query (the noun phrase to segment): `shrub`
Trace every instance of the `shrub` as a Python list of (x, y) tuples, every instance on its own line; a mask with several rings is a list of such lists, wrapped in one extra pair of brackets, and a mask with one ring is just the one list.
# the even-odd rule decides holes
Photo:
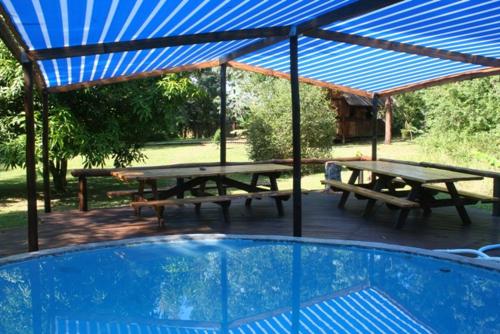
[[(254, 87), (255, 98), (251, 106), (247, 124), (248, 149), (250, 158), (254, 160), (261, 160), (287, 158), (292, 157), (293, 148), (292, 143), (292, 127), (290, 83), (284, 80), (269, 78), (261, 80)], [(301, 141), (303, 157), (326, 157), (330, 155), (336, 130), (335, 121), (335, 115), (329, 102), (325, 91), (319, 88), (308, 85), (300, 85), (301, 111)]]
[(424, 126), (424, 122), (426, 107), (423, 97), (423, 92), (415, 92), (398, 95), (394, 100), (394, 122), (393, 126), (396, 131), (400, 131), (403, 139), (413, 139), (414, 136), (421, 133)]
[(427, 150), (440, 152), (448, 155), (455, 160), (460, 162), (479, 161), (496, 167), (500, 166), (500, 116), (499, 108), (500, 102), (500, 76), (461, 82), (431, 89), (426, 92), (424, 99), (428, 111), (426, 115), (426, 132), (420, 141)]
[(221, 133), (220, 128), (216, 130), (212, 138), (212, 142), (217, 145), (220, 145), (221, 135)]

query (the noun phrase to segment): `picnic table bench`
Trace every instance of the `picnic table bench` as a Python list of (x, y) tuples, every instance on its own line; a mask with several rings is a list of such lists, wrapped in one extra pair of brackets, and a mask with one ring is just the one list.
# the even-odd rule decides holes
[[(228, 210), (231, 200), (244, 198), (248, 207), (253, 199), (267, 197), (274, 198), (279, 216), (284, 214), (282, 201), (286, 200), (291, 196), (291, 191), (278, 191), (277, 179), (281, 173), (292, 171), (293, 167), (276, 164), (246, 164), (242, 165), (207, 166), (157, 169), (125, 169), (113, 171), (112, 175), (120, 181), (129, 182), (133, 181), (138, 182), (138, 189), (130, 191), (108, 192), (109, 196), (124, 195), (130, 195), (134, 197), (131, 205), (138, 215), (142, 207), (154, 207), (161, 226), (164, 208), (168, 206), (188, 204), (195, 204), (197, 212), (203, 203), (216, 203), (222, 207), (225, 221), (229, 221)], [(162, 189), (158, 188), (158, 181), (163, 179), (177, 179), (176, 185)], [(237, 174), (252, 174), (250, 184), (228, 177)], [(259, 177), (265, 177), (269, 179), (269, 188), (259, 185)], [(243, 194), (227, 194), (228, 188), (233, 188), (247, 192)], [(213, 182), (215, 187), (207, 187), (207, 182)], [(194, 197), (184, 198), (186, 192), (190, 193)], [(218, 194), (210, 193), (209, 189), (216, 189)], [(147, 199), (146, 194), (153, 197)]]
[[(199, 212), (201, 203), (214, 203), (219, 204), (222, 208), (223, 216), (226, 223), (230, 222), (229, 211), (228, 210), (232, 200), (241, 199), (260, 199), (266, 197), (274, 198), (277, 201), (285, 201), (289, 199), (292, 194), (292, 190), (286, 190), (284, 191), (267, 191), (259, 192), (224, 195), (205, 196), (185, 198), (173, 198), (169, 199), (132, 202), (131, 205), (134, 209), (139, 209), (145, 207), (150, 207), (154, 208), (157, 216), (158, 226), (163, 227), (165, 222), (164, 215), (164, 211), (165, 207), (170, 207), (188, 204), (195, 204), (197, 212)], [(279, 211), (279, 216), (283, 215), (283, 211)]]
[[(382, 201), (394, 206), (401, 208), (416, 208), (420, 207), (419, 203), (412, 201), (399, 197), (373, 190), (363, 186), (359, 186), (335, 180), (322, 180), (321, 183), (329, 186), (334, 189), (337, 189), (343, 191), (347, 194), (350, 193), (354, 193), (362, 196), (360, 198), (369, 198)], [(345, 199), (339, 206), (342, 208), (345, 204)]]
[[(471, 223), (469, 216), (464, 205), (474, 204), (478, 202), (494, 202), (499, 200), (498, 198), (456, 190), (455, 182), (462, 181), (482, 180), (481, 176), (452, 171), (385, 161), (361, 161), (349, 162), (341, 161), (336, 164), (346, 167), (352, 171), (349, 181), (345, 183), (335, 180), (325, 180), (321, 183), (328, 185), (333, 189), (342, 190), (342, 195), (338, 205), (342, 209), (345, 205), (350, 193), (357, 194), (359, 198), (368, 200), (363, 216), (369, 216), (377, 200), (386, 203), (389, 207), (401, 209), (395, 225), (396, 228), (402, 228), (406, 221), (410, 209), (422, 208), (427, 216), (434, 207), (455, 206), (463, 224), (467, 225)], [(355, 184), (362, 170), (372, 172), (373, 178), (372, 182), (367, 184)], [(439, 193), (447, 194), (451, 198), (445, 199), (440, 199), (433, 197)], [(411, 189), (401, 189), (401, 184)], [(435, 185), (444, 182), (445, 187)]]

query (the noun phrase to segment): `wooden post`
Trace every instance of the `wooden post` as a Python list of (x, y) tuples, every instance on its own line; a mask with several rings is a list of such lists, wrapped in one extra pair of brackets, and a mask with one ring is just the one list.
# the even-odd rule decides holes
[(47, 91), (43, 91), (42, 96), (42, 126), (43, 124), (42, 141), (43, 178), (44, 200), (44, 209), (46, 213), (51, 212), (51, 202), (50, 185), (49, 162), (49, 122), (48, 115), (49, 111), (48, 102), (48, 95)]
[(223, 63), (225, 64), (221, 64), (220, 71), (220, 164), (225, 166), (226, 162), (226, 102), (227, 104), (226, 97), (226, 84), (227, 68), (227, 64)]
[(378, 112), (378, 106), (379, 98), (377, 94), (374, 94), (373, 98), (372, 99), (372, 108), (371, 106), (372, 112), (372, 159), (373, 161), (377, 160), (377, 138), (378, 134), (377, 132), (378, 124), (377, 120)]
[(82, 211), (88, 211), (88, 202), (87, 183), (87, 179), (85, 175), (80, 175), (79, 178), (79, 210)]
[[(494, 179), (493, 177), (493, 196), (497, 198), (500, 198), (500, 179), (499, 177), (495, 177)], [(492, 215), (495, 216), (500, 216), (500, 202), (493, 202), (492, 209)]]
[(24, 53), (22, 56), (22, 64), (24, 75), (24, 104), (26, 135), (26, 172), (27, 176), (28, 226), (28, 249), (30, 252), (38, 250), (38, 222), (37, 211), (36, 188), (36, 169), (35, 146), (35, 128), (34, 119), (33, 96), (33, 64)]
[(392, 108), (393, 104), (391, 95), (386, 98), (385, 108), (386, 109), (385, 120), (385, 139), (384, 143), (388, 145), (391, 144), (392, 140), (392, 130), (393, 112)]
[(298, 64), (298, 37), (296, 33), (296, 27), (292, 27), (292, 31), (289, 38), (290, 50), (290, 77), (291, 87), (292, 109), (292, 125), (293, 147), (293, 235), (296, 237), (302, 237), (302, 226), (301, 175), (301, 144), (300, 140), (301, 136), (300, 131), (300, 102), (299, 87)]

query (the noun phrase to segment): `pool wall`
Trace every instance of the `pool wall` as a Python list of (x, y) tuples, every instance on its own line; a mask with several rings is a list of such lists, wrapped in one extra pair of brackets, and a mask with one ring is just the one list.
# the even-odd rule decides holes
[(326, 239), (302, 237), (294, 237), (271, 235), (205, 234), (186, 234), (182, 235), (177, 235), (146, 237), (83, 244), (14, 255), (2, 258), (0, 258), (0, 266), (13, 263), (51, 256), (56, 256), (79, 251), (98, 249), (110, 247), (152, 243), (157, 243), (187, 241), (220, 240), (228, 239), (231, 240), (250, 240), (288, 242), (328, 245), (347, 247), (353, 247), (397, 252), (429, 257), (492, 270), (500, 272), (500, 261), (473, 258), (442, 252), (413, 247), (382, 243), (334, 239)]

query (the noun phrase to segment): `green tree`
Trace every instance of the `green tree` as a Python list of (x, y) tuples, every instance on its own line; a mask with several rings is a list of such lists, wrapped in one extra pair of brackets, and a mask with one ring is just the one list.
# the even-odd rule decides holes
[(166, 104), (165, 113), (165, 130), (164, 135), (169, 138), (176, 137), (183, 137), (206, 138), (213, 135), (218, 126), (218, 107), (217, 103), (218, 95), (218, 75), (210, 69), (193, 72), (185, 72), (167, 75), (158, 82), (159, 86)]
[(500, 76), (494, 76), (464, 81), (426, 89), (417, 92), (401, 94), (395, 97), (395, 125), (405, 134), (422, 134), (419, 138), (420, 143), (430, 152), (440, 153), (459, 162), (475, 161), (488, 164), (494, 167), (500, 166), (500, 116)]
[[(160, 95), (154, 80), (145, 80), (119, 85), (87, 89), (66, 93), (51, 95), (49, 105), (50, 169), (56, 191), (63, 191), (66, 185), (66, 179), (68, 160), (79, 155), (83, 157), (85, 167), (102, 166), (107, 159), (112, 159), (116, 167), (125, 166), (142, 158), (141, 147), (148, 138), (144, 133), (154, 132), (157, 125), (156, 119), (162, 116), (161, 104), (158, 103)], [(21, 96), (16, 95), (14, 99), (10, 99), (10, 107), (2, 112), (1, 117), (3, 139), (0, 145), (0, 162), (8, 167), (24, 166), (25, 155), (24, 115), (22, 109)], [(40, 103), (36, 102), (37, 157), (41, 157), (41, 126)]]
[[(50, 169), (56, 190), (63, 191), (66, 185), (66, 179), (68, 160), (77, 156), (83, 156), (85, 168), (103, 165), (108, 159), (112, 159), (116, 167), (126, 166), (135, 161), (140, 161), (143, 157), (140, 149), (146, 141), (159, 136), (174, 137), (185, 135), (190, 132), (197, 136), (211, 136), (215, 130), (217, 123), (217, 108), (213, 97), (218, 95), (214, 85), (216, 74), (207, 71), (190, 74), (184, 73), (169, 75), (161, 79), (146, 79), (119, 84), (85, 89), (68, 93), (52, 94), (49, 101), (50, 107), (49, 117), (50, 137)], [(12, 168), (25, 166), (25, 132), (22, 93), (22, 69), (2, 43), (0, 43), (0, 164)], [(35, 96), (35, 110), (37, 141), (37, 155), (41, 160), (41, 108), (39, 96)]]
[(163, 115), (163, 108), (161, 91), (157, 87), (157, 80), (153, 79), (135, 81), (123, 84), (99, 87), (70, 92), (51, 96), (51, 149), (51, 170), (56, 188), (63, 189), (65, 185), (65, 177), (67, 170), (67, 160), (79, 155), (83, 157), (85, 167), (90, 167), (103, 165), (107, 159), (112, 159), (115, 167), (122, 167), (130, 164), (134, 161), (140, 161), (143, 157), (140, 149), (149, 138), (147, 134), (159, 131), (161, 122), (157, 122)]
[(24, 132), (24, 119), (22, 93), (23, 95), (23, 76), (22, 69), (1, 41), (0, 44), (0, 163), (7, 165), (9, 168), (15, 165), (12, 161), (24, 161), (24, 137), (18, 135)]
[(421, 134), (424, 126), (425, 113), (427, 107), (422, 92), (415, 92), (402, 94), (395, 97), (395, 101), (393, 109), (394, 115), (394, 128), (400, 131), (403, 139), (409, 138), (413, 140), (413, 136), (417, 134)]
[[(249, 112), (247, 125), (250, 157), (255, 160), (262, 160), (276, 158), (290, 158), (292, 154), (292, 129), (290, 87), (290, 83), (285, 80), (253, 75), (246, 85), (253, 92), (252, 97), (249, 102)], [(336, 125), (335, 114), (332, 109), (324, 90), (310, 85), (300, 85), (301, 113), (301, 137), (302, 153), (304, 157), (324, 157), (329, 155), (335, 137)]]
[(482, 161), (494, 166), (500, 166), (500, 116), (500, 76), (496, 76), (460, 82), (425, 90), (424, 99), (427, 110), (426, 117), (426, 132), (422, 139), (422, 143), (430, 150), (443, 152), (460, 161), (469, 160)]

